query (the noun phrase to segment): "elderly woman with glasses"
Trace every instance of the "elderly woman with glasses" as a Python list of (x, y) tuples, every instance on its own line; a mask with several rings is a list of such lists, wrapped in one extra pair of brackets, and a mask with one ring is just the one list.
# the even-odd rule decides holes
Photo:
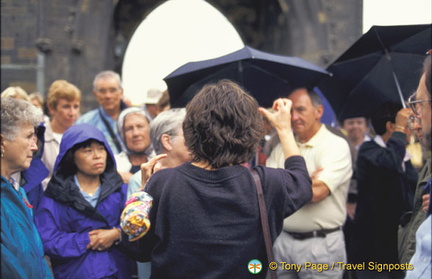
[(17, 182), (12, 179), (12, 174), (25, 170), (29, 167), (33, 157), (33, 153), (37, 150), (35, 129), (40, 123), (42, 112), (30, 103), (26, 101), (10, 98), (1, 98), (1, 278), (53, 278), (45, 259), (41, 239), (33, 221), (33, 210), (23, 189)]

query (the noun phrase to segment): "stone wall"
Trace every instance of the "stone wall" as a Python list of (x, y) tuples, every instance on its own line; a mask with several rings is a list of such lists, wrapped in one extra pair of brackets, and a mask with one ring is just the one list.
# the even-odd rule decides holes
[[(91, 93), (93, 76), (99, 71), (111, 69), (120, 73), (122, 60), (125, 48), (136, 27), (152, 10), (165, 1), (157, 0), (20, 0), (1, 0), (1, 91), (11, 85), (20, 85), (30, 93), (37, 90), (44, 95), (52, 82), (57, 79), (65, 79), (77, 85), (83, 92), (82, 113), (96, 106), (94, 98)], [(362, 25), (362, 0), (209, 0), (208, 2), (221, 11), (235, 27), (246, 44), (261, 50), (284, 55), (298, 56), (324, 67), (331, 63), (361, 35)]]

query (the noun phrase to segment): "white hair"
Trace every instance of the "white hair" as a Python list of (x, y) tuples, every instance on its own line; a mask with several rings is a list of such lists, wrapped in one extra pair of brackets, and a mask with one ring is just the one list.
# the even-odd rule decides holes
[(105, 71), (98, 73), (95, 77), (93, 83), (93, 90), (96, 91), (97, 89), (97, 83), (100, 79), (104, 79), (113, 78), (117, 81), (119, 88), (122, 89), (122, 82), (119, 74), (112, 71)]
[(23, 100), (11, 98), (7, 98), (1, 97), (1, 134), (7, 139), (11, 141), (14, 140), (20, 127), (30, 124), (35, 127), (39, 126), (41, 122), (43, 113), (42, 111), (29, 102)]
[(171, 109), (163, 112), (158, 115), (150, 124), (150, 138), (154, 149), (157, 155), (163, 152), (163, 146), (161, 142), (161, 138), (163, 134), (167, 134), (171, 136), (176, 136), (183, 123), (186, 113), (185, 108), (174, 108), (176, 109)]

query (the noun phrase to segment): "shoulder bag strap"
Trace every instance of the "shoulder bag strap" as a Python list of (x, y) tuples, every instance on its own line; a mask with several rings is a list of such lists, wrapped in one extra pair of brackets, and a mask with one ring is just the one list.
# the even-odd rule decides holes
[(100, 106), (98, 110), (100, 115), (100, 116), (106, 127), (116, 147), (118, 152), (121, 152), (122, 150), (122, 149), (117, 137), (113, 131), (112, 128), (108, 122), (104, 117), (101, 111), (101, 110)]
[[(268, 263), (274, 262), (274, 258), (271, 239), (267, 213), (261, 181), (260, 177), (255, 169), (251, 169), (251, 172), (254, 179), (257, 191), (260, 214), (261, 223), (263, 231), (266, 249), (267, 255)], [(269, 270), (270, 276), (272, 279), (276, 279), (277, 275), (275, 271)]]

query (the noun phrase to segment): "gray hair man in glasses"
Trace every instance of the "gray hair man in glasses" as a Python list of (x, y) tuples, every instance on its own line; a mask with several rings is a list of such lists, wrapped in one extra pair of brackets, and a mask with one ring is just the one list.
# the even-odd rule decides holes
[(96, 75), (93, 82), (93, 93), (101, 107), (90, 111), (81, 116), (76, 122), (75, 124), (87, 123), (92, 125), (99, 129), (104, 135), (114, 154), (119, 154), (122, 150), (121, 140), (117, 126), (117, 120), (122, 110), (126, 108), (126, 104), (122, 101), (123, 93), (122, 83), (119, 75), (112, 71), (103, 71)]
[(414, 94), (409, 97), (408, 104), (412, 110), (414, 119), (410, 119), (411, 124), (416, 122), (420, 124), (422, 135), (421, 137), (422, 145), (430, 149), (431, 141), (431, 97), (429, 91), (428, 93), (427, 84), (430, 84), (430, 78), (428, 81), (423, 74), (422, 79), (425, 85), (423, 86), (419, 85), (418, 90)]
[[(431, 278), (431, 244), (430, 240), (431, 232), (431, 209), (430, 205), (431, 181), (431, 86), (432, 79), (431, 76), (431, 50), (424, 64), (424, 72), (420, 80), (416, 93), (408, 101), (415, 117), (419, 119), (422, 133), (421, 140), (425, 160), (425, 164), (419, 175), (414, 201), (414, 208), (412, 214), (406, 218), (410, 221), (404, 226), (399, 228), (399, 251), (401, 262), (409, 262), (413, 265), (414, 269), (407, 272), (407, 278)], [(424, 242), (425, 238), (428, 242)]]

